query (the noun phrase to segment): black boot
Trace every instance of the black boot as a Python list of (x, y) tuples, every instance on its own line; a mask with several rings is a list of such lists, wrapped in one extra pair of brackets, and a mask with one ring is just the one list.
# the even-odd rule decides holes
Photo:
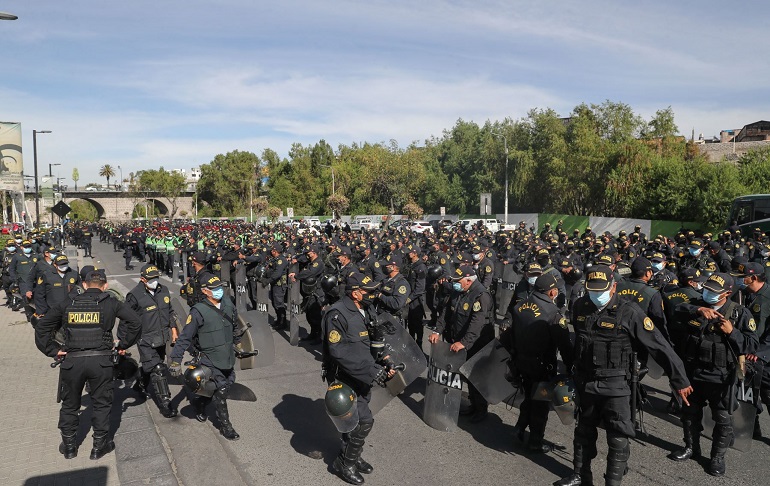
[(108, 434), (103, 436), (99, 437), (94, 436), (93, 441), (93, 447), (91, 451), (90, 458), (92, 460), (97, 460), (107, 454), (111, 452), (115, 449), (114, 441), (110, 440)]
[[(333, 468), (340, 478), (351, 484), (359, 485), (364, 483), (364, 479), (361, 475), (357, 466), (360, 460), (366, 438), (373, 427), (373, 423), (359, 423), (354, 430), (350, 432), (346, 446), (340, 455), (335, 460), (333, 464)], [(364, 465), (368, 464), (363, 461)]]
[(207, 417), (205, 409), (211, 399), (199, 396), (193, 399), (192, 403), (195, 413), (195, 417), (197, 421), (203, 423), (207, 421)]
[(240, 437), (238, 433), (233, 428), (229, 418), (229, 414), (226, 400), (227, 394), (227, 387), (219, 389), (214, 395), (213, 401), (217, 417), (220, 423), (220, 432), (227, 440), (238, 440)]
[(64, 459), (71, 459), (76, 457), (78, 452), (78, 448), (75, 433), (69, 436), (62, 434), (62, 442), (59, 446), (59, 452), (64, 455)]
[(275, 330), (283, 330), (287, 328), (286, 321), (286, 313), (285, 309), (276, 310), (276, 319), (274, 327)]
[(758, 415), (755, 419), (754, 429), (753, 434), (753, 439), (756, 440), (761, 440), (762, 438), (762, 433), (760, 424)]
[(672, 452), (668, 457), (673, 460), (679, 462), (685, 461), (693, 457), (698, 457), (701, 455), (700, 440), (700, 428), (699, 424), (695, 424), (693, 420), (682, 420), (684, 436), (683, 438), (685, 446), (684, 448)]
[(707, 470), (708, 474), (719, 477), (724, 476), (726, 470), (725, 455), (733, 439), (733, 429), (730, 414), (725, 410), (719, 410), (714, 417), (715, 424), (712, 436), (713, 437), (710, 463)]
[(591, 468), (591, 461), (593, 457), (588, 457), (585, 445), (573, 442), (574, 448), (573, 463), (574, 469), (574, 473), (553, 483), (554, 486), (593, 486), (593, 478)]
[(160, 413), (167, 418), (175, 417), (178, 413), (177, 409), (171, 406), (170, 402), (171, 398), (171, 395), (167, 379), (165, 375), (167, 369), (165, 363), (160, 363), (153, 368), (151, 378), (153, 389), (157, 399)]
[(151, 398), (148, 390), (148, 386), (150, 382), (151, 375), (145, 373), (140, 367), (138, 374), (131, 389), (142, 395), (146, 398)]
[(620, 486), (623, 478), (627, 471), (627, 464), (630, 454), (630, 445), (627, 437), (613, 435), (608, 437), (608, 446), (607, 467), (605, 477), (605, 486)]

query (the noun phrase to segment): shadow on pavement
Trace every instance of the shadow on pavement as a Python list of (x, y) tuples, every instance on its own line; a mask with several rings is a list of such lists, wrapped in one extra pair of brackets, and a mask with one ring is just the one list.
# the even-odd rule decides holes
[(109, 469), (104, 466), (83, 469), (72, 471), (60, 472), (27, 478), (22, 484), (25, 486), (31, 486), (55, 484), (75, 484), (104, 485), (108, 484), (109, 476)]
[(322, 399), (313, 400), (309, 398), (291, 394), (283, 395), (281, 401), (273, 409), (274, 414), (284, 429), (293, 433), (290, 443), (294, 450), (303, 455), (316, 459), (324, 459), (327, 465), (331, 464), (339, 451), (340, 443), (340, 434), (333, 425), (326, 413), (324, 404)]

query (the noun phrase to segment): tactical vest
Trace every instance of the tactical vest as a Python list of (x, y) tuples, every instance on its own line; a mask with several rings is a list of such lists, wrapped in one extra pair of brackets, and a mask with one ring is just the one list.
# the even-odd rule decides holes
[[(729, 344), (726, 338), (717, 328), (713, 321), (688, 320), (686, 327), (687, 336), (684, 343), (683, 358), (686, 364), (708, 370), (727, 370), (735, 365), (736, 358), (733, 350), (729, 348)], [(735, 325), (738, 319), (740, 306), (729, 299), (719, 312)]]
[(655, 296), (656, 292), (653, 288), (641, 282), (628, 280), (624, 280), (619, 283), (617, 289), (617, 294), (628, 298), (639, 306), (645, 314), (647, 314), (651, 299)]
[(603, 313), (598, 313), (587, 317), (585, 323), (585, 333), (578, 333), (576, 347), (577, 353), (576, 360), (582, 373), (586, 374), (585, 378), (590, 381), (616, 377), (630, 378), (632, 350), (632, 341), (627, 331), (617, 319), (618, 306)]
[(233, 329), (235, 318), (235, 308), (226, 298), (221, 301), (221, 313), (208, 303), (203, 302), (195, 304), (194, 308), (199, 311), (203, 318), (203, 324), (199, 327), (197, 335), (198, 347), (211, 362), (216, 367), (220, 369), (233, 369), (235, 362), (235, 357), (233, 349)]
[[(453, 315), (450, 331), (450, 337), (455, 341), (459, 336), (463, 336), (467, 330), (470, 323), (472, 312), (472, 308), (479, 296), (487, 290), (479, 283), (479, 286), (474, 285), (465, 293), (460, 293), (458, 298), (453, 302), (451, 310)], [(488, 320), (485, 324), (489, 324)]]
[(110, 350), (113, 346), (113, 337), (111, 329), (106, 327), (105, 314), (100, 305), (101, 302), (109, 298), (109, 294), (102, 293), (95, 297), (91, 294), (77, 296), (65, 310), (63, 318), (64, 349), (68, 351), (79, 350), (92, 350), (106, 347)]
[(132, 292), (140, 308), (138, 313), (142, 321), (142, 326), (141, 341), (146, 344), (152, 347), (158, 347), (164, 345), (167, 341), (169, 337), (170, 296), (166, 288), (162, 287), (158, 293), (154, 298), (146, 291), (143, 283), (140, 283)]

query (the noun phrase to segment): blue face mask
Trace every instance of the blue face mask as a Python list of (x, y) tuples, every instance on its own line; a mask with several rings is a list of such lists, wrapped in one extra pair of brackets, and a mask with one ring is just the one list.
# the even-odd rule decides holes
[(16, 247), (14, 246), (8, 246), (7, 249), (9, 252), (14, 252), (16, 249)]
[(51, 253), (49, 254), (52, 261), (55, 260), (55, 259), (58, 255), (54, 253)]
[(701, 249), (699, 248), (689, 248), (689, 254), (694, 257), (697, 257), (701, 253)]
[(25, 254), (31, 254), (32, 250), (31, 248), (24, 248), (24, 250), (23, 250)]
[(703, 291), (702, 295), (703, 299), (707, 304), (712, 305), (713, 305), (719, 302), (721, 294), (716, 293), (704, 288)]
[(529, 284), (529, 285), (534, 286), (537, 279), (537, 276), (533, 277), (529, 277), (527, 280)]
[(212, 290), (212, 296), (215, 300), (219, 300), (218, 301), (222, 299), (224, 295), (224, 289), (220, 287), (220, 288)]
[(461, 292), (463, 290), (461, 285), (460, 282), (454, 282), (453, 285), (453, 290), (457, 292)]
[(663, 262), (654, 262), (651, 264), (653, 269), (656, 273), (661, 271), (664, 267), (664, 266)]
[(588, 294), (591, 301), (599, 308), (604, 307), (610, 301), (611, 295), (611, 289), (601, 292), (593, 291), (589, 291)]

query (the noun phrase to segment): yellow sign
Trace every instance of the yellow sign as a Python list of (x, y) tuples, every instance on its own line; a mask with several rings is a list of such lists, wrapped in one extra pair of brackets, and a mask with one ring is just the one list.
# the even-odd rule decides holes
[(100, 312), (69, 312), (68, 315), (68, 324), (95, 324), (100, 322)]

